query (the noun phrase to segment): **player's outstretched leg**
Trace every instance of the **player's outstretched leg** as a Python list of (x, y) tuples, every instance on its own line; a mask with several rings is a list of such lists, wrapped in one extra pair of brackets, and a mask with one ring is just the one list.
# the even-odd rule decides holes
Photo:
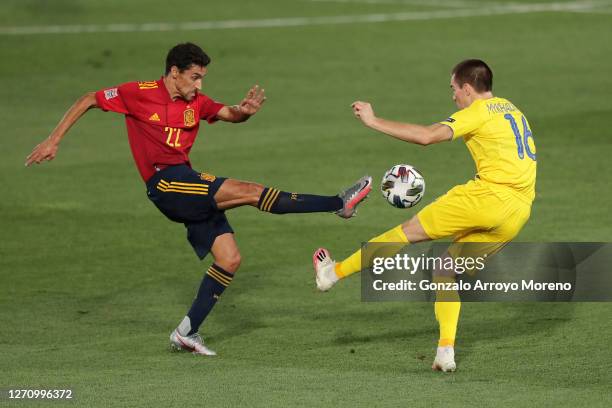
[(229, 179), (224, 182), (214, 197), (218, 208), (223, 210), (245, 205), (251, 205), (262, 211), (277, 214), (324, 212), (333, 212), (343, 218), (349, 218), (355, 215), (357, 206), (368, 196), (372, 188), (372, 177), (364, 176), (353, 185), (334, 196), (327, 196), (295, 193), (291, 193), (253, 183)]
[[(334, 262), (326, 249), (319, 248), (313, 255), (313, 262), (315, 269), (315, 277), (317, 284), (317, 288), (322, 291), (328, 291), (336, 282), (362, 270), (362, 253), (361, 248), (341, 262)], [(417, 216), (413, 216), (410, 220), (403, 224), (399, 225), (368, 241), (370, 243), (388, 243), (386, 250), (387, 256), (393, 256), (407, 244), (420, 242), (430, 240), (420, 223)]]
[[(331, 257), (329, 251), (323, 248), (319, 248), (313, 255), (313, 263), (315, 271), (315, 278), (317, 289), (321, 291), (326, 291), (332, 288), (338, 280), (343, 279), (353, 274), (361, 271), (362, 267), (361, 259), (362, 255), (361, 248), (341, 262), (335, 262)], [(399, 225), (394, 228), (372, 239), (367, 242), (389, 243), (389, 256), (392, 256), (409, 243), (402, 225)]]

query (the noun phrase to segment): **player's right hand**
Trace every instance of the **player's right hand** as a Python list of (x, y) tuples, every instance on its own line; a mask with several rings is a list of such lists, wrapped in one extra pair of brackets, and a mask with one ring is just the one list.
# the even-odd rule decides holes
[(358, 118), (367, 126), (373, 121), (375, 117), (371, 104), (367, 102), (359, 101), (355, 101), (351, 106), (355, 117)]
[(25, 166), (29, 166), (33, 163), (39, 164), (44, 161), (50, 161), (54, 159), (57, 153), (58, 147), (58, 143), (50, 139), (47, 139), (41, 143), (34, 148), (32, 152), (28, 155), (26, 159)]

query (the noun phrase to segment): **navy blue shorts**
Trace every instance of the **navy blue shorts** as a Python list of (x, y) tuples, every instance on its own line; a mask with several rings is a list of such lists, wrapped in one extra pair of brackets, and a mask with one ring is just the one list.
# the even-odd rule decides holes
[(210, 251), (216, 237), (225, 233), (234, 233), (223, 211), (218, 209), (214, 199), (215, 194), (226, 179), (205, 173), (198, 173), (186, 165), (176, 165), (167, 167), (155, 173), (146, 183), (148, 197), (165, 216), (174, 222), (183, 223), (187, 229), (187, 237), (199, 258), (203, 259)]

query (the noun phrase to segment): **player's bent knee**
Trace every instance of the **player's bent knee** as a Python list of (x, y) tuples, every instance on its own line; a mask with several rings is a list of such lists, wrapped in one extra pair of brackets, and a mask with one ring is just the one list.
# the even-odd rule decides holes
[(238, 253), (230, 255), (217, 259), (214, 261), (225, 270), (230, 273), (235, 273), (239, 268), (241, 264), (241, 255)]
[(244, 183), (248, 185), (245, 188), (245, 192), (248, 196), (253, 198), (254, 199), (259, 200), (260, 197), (263, 192), (265, 187), (262, 185), (257, 183), (253, 183), (249, 182), (250, 183)]
[(239, 199), (243, 200), (247, 203), (252, 205), (256, 205), (260, 197), (264, 190), (265, 186), (257, 183), (244, 181), (232, 180), (232, 199)]

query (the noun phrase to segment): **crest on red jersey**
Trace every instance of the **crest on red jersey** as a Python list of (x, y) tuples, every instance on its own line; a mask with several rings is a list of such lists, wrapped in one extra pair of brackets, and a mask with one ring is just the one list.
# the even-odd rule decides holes
[(195, 115), (195, 111), (192, 109), (188, 109), (184, 111), (184, 123), (185, 127), (191, 127), (195, 125), (196, 124)]

